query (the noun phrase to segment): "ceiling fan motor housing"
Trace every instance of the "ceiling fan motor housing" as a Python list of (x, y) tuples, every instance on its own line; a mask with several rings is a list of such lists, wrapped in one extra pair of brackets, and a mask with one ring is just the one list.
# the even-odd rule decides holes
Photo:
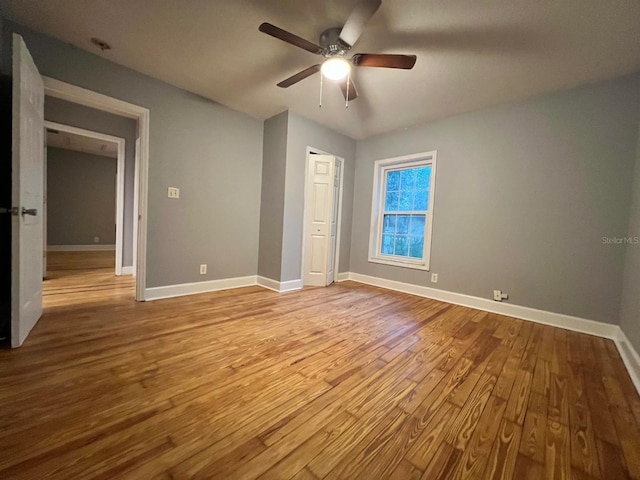
[(325, 30), (319, 37), (319, 44), (323, 49), (322, 55), (326, 57), (343, 56), (349, 51), (351, 47), (342, 42), (339, 37), (342, 29), (342, 27), (336, 27)]

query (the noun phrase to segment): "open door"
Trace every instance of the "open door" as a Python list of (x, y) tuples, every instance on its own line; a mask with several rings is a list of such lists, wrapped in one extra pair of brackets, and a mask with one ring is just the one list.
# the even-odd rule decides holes
[(43, 232), (42, 214), (43, 210), (44, 158), (44, 89), (41, 77), (21, 36), (13, 34), (12, 160), (12, 249), (11, 344), (14, 348), (21, 345), (42, 314)]

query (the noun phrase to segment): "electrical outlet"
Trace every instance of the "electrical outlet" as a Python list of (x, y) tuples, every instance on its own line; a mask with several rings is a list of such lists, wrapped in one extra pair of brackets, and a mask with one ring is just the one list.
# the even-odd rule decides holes
[(179, 192), (180, 194), (179, 188), (175, 187), (168, 187), (168, 197), (171, 198), (178, 199), (179, 197)]
[(503, 302), (501, 301), (506, 300), (509, 298), (508, 294), (504, 293), (500, 290), (494, 290), (493, 293), (493, 297), (494, 301)]
[(207, 273), (207, 264), (201, 264), (200, 267), (200, 274), (202, 275)]
[(100, 242), (100, 238), (99, 236), (95, 236), (93, 239), (93, 242), (97, 244), (98, 243)]
[(431, 283), (437, 283), (438, 281), (438, 274), (436, 273), (432, 273), (431, 276)]

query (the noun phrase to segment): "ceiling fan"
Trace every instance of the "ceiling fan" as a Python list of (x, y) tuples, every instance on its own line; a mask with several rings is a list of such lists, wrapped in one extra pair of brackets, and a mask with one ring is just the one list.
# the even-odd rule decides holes
[(350, 76), (351, 66), (360, 67), (375, 67), (405, 69), (412, 69), (417, 59), (416, 55), (358, 53), (348, 59), (347, 54), (362, 34), (365, 24), (375, 13), (381, 5), (381, 0), (360, 0), (352, 11), (343, 27), (336, 27), (325, 30), (320, 36), (318, 44), (313, 43), (269, 23), (262, 23), (259, 28), (260, 31), (312, 53), (326, 57), (323, 62), (309, 67), (276, 84), (282, 88), (287, 88), (304, 79), (320, 71), (324, 77), (337, 81), (347, 102), (358, 97), (357, 90)]

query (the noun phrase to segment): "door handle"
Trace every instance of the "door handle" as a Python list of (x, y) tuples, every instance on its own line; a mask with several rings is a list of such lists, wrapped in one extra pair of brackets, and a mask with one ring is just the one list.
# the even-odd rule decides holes
[(37, 208), (27, 209), (23, 207), (21, 211), (21, 212), (23, 216), (26, 215), (36, 216), (37, 214)]

